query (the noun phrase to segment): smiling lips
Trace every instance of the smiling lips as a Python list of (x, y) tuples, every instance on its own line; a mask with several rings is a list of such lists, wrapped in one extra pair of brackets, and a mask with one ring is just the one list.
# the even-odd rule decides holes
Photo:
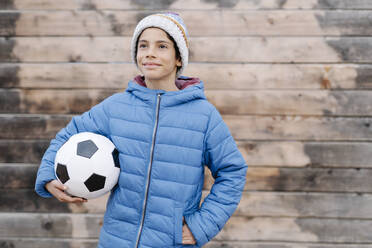
[(145, 63), (143, 63), (143, 66), (146, 68), (154, 68), (160, 66), (160, 64), (149, 62)]

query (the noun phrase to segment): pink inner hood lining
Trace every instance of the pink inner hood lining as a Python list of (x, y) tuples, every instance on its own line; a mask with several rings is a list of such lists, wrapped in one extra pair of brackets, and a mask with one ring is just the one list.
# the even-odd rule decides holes
[[(176, 87), (180, 90), (182, 90), (190, 86), (201, 83), (199, 78), (186, 77), (182, 77), (184, 78), (180, 78), (176, 79), (175, 83)], [(147, 86), (145, 82), (144, 76), (139, 75), (134, 78), (134, 80), (135, 82), (142, 86), (147, 88)]]

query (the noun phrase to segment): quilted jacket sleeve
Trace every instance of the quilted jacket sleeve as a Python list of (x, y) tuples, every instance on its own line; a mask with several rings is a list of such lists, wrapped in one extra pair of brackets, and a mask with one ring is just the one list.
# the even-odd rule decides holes
[(108, 123), (108, 119), (105, 110), (106, 100), (79, 116), (73, 117), (71, 121), (67, 125), (67, 126), (59, 131), (56, 136), (52, 141), (51, 139), (50, 145), (44, 154), (39, 168), (37, 174), (35, 185), (35, 190), (40, 196), (45, 197), (53, 197), (44, 187), (46, 183), (52, 180), (56, 179), (54, 171), (54, 162), (56, 154), (60, 147), (73, 135), (80, 132), (92, 132), (100, 134), (107, 136), (109, 127)]
[(208, 196), (205, 199), (199, 210), (185, 217), (187, 223), (197, 242), (197, 246), (202, 246), (213, 238), (223, 227), (235, 210), (241, 198), (242, 193), (246, 180), (246, 176), (247, 166), (232, 137), (226, 124), (217, 110), (214, 107), (211, 114), (205, 139), (204, 157), (205, 163), (211, 171), (215, 181)]

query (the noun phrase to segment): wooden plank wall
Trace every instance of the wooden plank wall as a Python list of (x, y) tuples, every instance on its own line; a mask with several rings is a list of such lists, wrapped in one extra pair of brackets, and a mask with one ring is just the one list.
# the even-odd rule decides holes
[[(33, 190), (36, 171), (41, 157), (55, 133), (66, 124), (72, 115), (81, 113), (113, 93), (124, 90), (128, 81), (138, 73), (130, 61), (129, 43), (135, 25), (142, 17), (160, 10), (172, 10), (180, 13), (188, 26), (191, 38), (191, 62), (184, 75), (198, 76), (205, 81), (207, 97), (221, 112), (249, 166), (244, 195), (236, 212), (219, 235), (206, 248), (317, 248), (321, 247), (344, 248), (372, 247), (372, 90), (372, 0), (213, 0), (168, 1), (112, 0), (0, 0), (0, 243), (0, 247), (29, 247), (38, 248), (95, 247), (105, 206), (106, 196), (78, 206), (38, 197)], [(206, 175), (205, 195), (212, 184), (211, 175)]]

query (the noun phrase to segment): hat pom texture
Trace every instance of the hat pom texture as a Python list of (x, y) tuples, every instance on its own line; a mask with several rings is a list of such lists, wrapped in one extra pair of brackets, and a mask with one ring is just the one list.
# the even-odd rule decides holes
[(163, 13), (157, 14), (150, 15), (142, 19), (138, 24), (135, 29), (131, 42), (131, 56), (133, 61), (138, 68), (136, 56), (136, 44), (139, 37), (143, 30), (150, 27), (156, 27), (161, 29), (168, 33), (174, 40), (177, 44), (180, 53), (182, 64), (181, 68), (177, 71), (177, 77), (179, 77), (186, 66), (187, 66), (189, 53), (188, 48), (188, 33), (185, 25), (182, 19), (178, 14), (174, 13)]

